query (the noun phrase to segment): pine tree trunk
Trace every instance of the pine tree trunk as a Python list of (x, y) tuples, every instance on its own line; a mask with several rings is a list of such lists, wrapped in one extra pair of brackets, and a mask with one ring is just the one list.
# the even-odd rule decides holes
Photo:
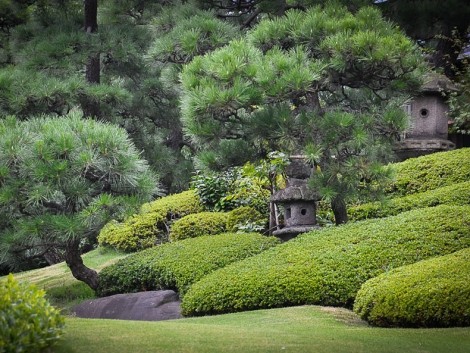
[[(97, 0), (84, 0), (84, 14), (85, 18), (84, 25), (86, 33), (91, 34), (98, 31), (97, 14), (97, 10), (98, 4)], [(91, 54), (86, 65), (85, 72), (86, 81), (91, 84), (100, 84), (100, 53), (96, 54)], [(82, 108), (85, 116), (94, 117), (99, 117), (100, 115), (99, 103), (89, 100), (85, 100), (82, 104)]]
[(99, 282), (98, 273), (92, 269), (89, 268), (84, 265), (79, 249), (79, 244), (76, 240), (67, 244), (65, 258), (66, 263), (70, 269), (74, 278), (81, 281), (85, 283), (94, 290), (96, 290)]
[(331, 202), (332, 212), (333, 210), (336, 225), (339, 225), (344, 224), (348, 222), (348, 217), (346, 203), (343, 197), (339, 196), (336, 196)]

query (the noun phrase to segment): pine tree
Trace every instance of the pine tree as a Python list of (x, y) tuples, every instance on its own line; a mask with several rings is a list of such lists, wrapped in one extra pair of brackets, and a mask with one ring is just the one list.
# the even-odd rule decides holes
[(156, 196), (159, 192), (156, 176), (150, 170), (146, 162), (141, 157), (124, 130), (112, 125), (83, 119), (80, 111), (75, 110), (60, 118), (45, 116), (22, 121), (10, 116), (0, 122), (0, 263), (8, 265), (12, 269), (21, 269), (25, 262), (38, 258), (60, 255), (70, 268), (74, 277), (88, 284), (91, 288), (96, 289), (98, 282), (97, 273), (84, 265), (81, 256), (81, 247), (87, 243), (93, 244), (100, 229), (112, 217), (121, 217), (139, 204)]
[(330, 200), (338, 224), (347, 221), (345, 203), (347, 199), (355, 196), (368, 181), (380, 179), (378, 164), (388, 157), (393, 139), (406, 125), (406, 118), (400, 106), (418, 89), (422, 58), (415, 45), (396, 27), (383, 19), (377, 9), (363, 8), (354, 14), (336, 4), (304, 10), (289, 10), (284, 17), (263, 20), (241, 40), (235, 40), (226, 46), (203, 56), (197, 57), (182, 70), (184, 93), (182, 105), (184, 128), (201, 150), (199, 160), (218, 168), (260, 156), (272, 150), (280, 150), (291, 153), (307, 153), (317, 168), (312, 182), (319, 190), (324, 198)]

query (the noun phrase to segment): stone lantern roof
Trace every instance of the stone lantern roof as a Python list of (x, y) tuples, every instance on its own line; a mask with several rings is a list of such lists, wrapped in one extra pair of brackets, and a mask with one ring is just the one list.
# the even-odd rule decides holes
[(455, 92), (459, 90), (458, 86), (448, 78), (444, 75), (433, 72), (425, 75), (425, 82), (421, 88), (421, 92), (426, 93), (434, 93), (451, 92)]
[(308, 187), (306, 180), (300, 179), (290, 178), (287, 182), (287, 187), (284, 189), (278, 191), (271, 196), (271, 201), (276, 202), (303, 201), (317, 201), (321, 199), (321, 198), (317, 192), (311, 188)]

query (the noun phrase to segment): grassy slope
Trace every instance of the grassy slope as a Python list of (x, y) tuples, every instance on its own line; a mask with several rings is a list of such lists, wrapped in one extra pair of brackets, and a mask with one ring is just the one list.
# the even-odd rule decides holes
[(302, 306), (287, 308), (255, 311), (217, 316), (157, 322), (79, 319), (73, 318), (67, 319), (66, 333), (64, 337), (54, 349), (54, 353), (86, 353), (90, 352), (111, 353), (142, 353), (147, 352), (170, 353), (210, 353), (290, 352), (305, 353), (342, 353), (369, 352), (376, 353), (414, 353), (439, 352), (466, 353), (470, 344), (470, 328), (436, 329), (385, 329), (368, 327), (351, 312), (345, 309)]
[[(15, 278), (20, 281), (26, 281), (34, 284), (40, 288), (47, 290), (54, 288), (75, 284), (77, 281), (72, 275), (65, 262), (63, 262), (58, 264), (39, 269), (14, 274)], [(82, 257), (85, 265), (98, 271), (124, 257), (128, 255), (112, 250), (98, 248), (83, 255)]]

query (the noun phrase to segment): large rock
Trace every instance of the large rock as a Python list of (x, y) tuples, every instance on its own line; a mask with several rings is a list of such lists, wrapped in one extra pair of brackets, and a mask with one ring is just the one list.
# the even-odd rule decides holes
[(181, 318), (180, 300), (176, 292), (169, 290), (162, 290), (160, 291), (151, 291), (127, 294), (120, 294), (91, 300), (87, 300), (72, 308), (72, 312), (78, 317), (85, 318), (100, 318), (130, 320), (157, 321)]

